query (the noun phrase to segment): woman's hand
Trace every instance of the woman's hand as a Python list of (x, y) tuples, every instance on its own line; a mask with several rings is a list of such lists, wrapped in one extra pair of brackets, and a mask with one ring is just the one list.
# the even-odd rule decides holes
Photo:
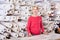
[(31, 37), (32, 36), (30, 32), (28, 36)]
[(43, 34), (48, 35), (48, 32), (43, 32)]

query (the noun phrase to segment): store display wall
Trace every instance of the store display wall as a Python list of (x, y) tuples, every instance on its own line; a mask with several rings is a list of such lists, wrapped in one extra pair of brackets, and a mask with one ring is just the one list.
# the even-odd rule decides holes
[(59, 20), (60, 16), (60, 4), (59, 6), (60, 2), (59, 0), (52, 0), (54, 1), (50, 0), (36, 0), (38, 1), (34, 0), (0, 0), (0, 39), (3, 39), (9, 36), (10, 34), (13, 38), (14, 37), (18, 38), (16, 37), (22, 37), (26, 36), (27, 32), (25, 30), (27, 22), (29, 16), (32, 15), (32, 10), (31, 12), (32, 6), (37, 5), (39, 8), (39, 16), (42, 16), (43, 20), (44, 27), (48, 30), (45, 31), (48, 31), (53, 30), (54, 24), (59, 22), (60, 18)]

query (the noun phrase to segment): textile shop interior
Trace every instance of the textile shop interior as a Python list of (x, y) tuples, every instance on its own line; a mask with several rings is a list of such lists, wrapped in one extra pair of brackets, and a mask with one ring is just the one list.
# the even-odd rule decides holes
[[(59, 34), (60, 36), (60, 0), (0, 0), (0, 40), (7, 40), (7, 39), (11, 40), (9, 39), (13, 40), (26, 40), (24, 39), (29, 40), (60, 40), (59, 36), (60, 38)], [(44, 27), (45, 31), (49, 34), (45, 35), (43, 34), (30, 37), (26, 36), (28, 35), (26, 29), (27, 21), (30, 15), (32, 15), (32, 6), (34, 6), (35, 5), (39, 7), (39, 14), (37, 15), (42, 16), (42, 20)], [(57, 28), (58, 28), (58, 29), (57, 30)], [(16, 38), (17, 39), (15, 39), (15, 38)]]

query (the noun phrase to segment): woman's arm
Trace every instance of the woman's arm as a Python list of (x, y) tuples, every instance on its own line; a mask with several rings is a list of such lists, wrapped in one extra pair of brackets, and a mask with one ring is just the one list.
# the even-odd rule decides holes
[(41, 18), (41, 22), (40, 26), (41, 24), (41, 30), (43, 34), (44, 30), (44, 29), (42, 21), (42, 16)]
[(31, 20), (29, 16), (27, 24), (27, 29), (28, 35), (31, 35), (30, 28), (31, 24)]

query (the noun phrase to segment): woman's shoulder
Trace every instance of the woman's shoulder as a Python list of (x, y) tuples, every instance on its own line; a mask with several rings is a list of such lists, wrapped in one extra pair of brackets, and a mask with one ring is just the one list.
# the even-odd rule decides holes
[(29, 16), (30, 19), (32, 16)]
[(29, 21), (32, 17), (30, 16), (28, 17)]
[(42, 18), (42, 16), (39, 16), (39, 18)]

